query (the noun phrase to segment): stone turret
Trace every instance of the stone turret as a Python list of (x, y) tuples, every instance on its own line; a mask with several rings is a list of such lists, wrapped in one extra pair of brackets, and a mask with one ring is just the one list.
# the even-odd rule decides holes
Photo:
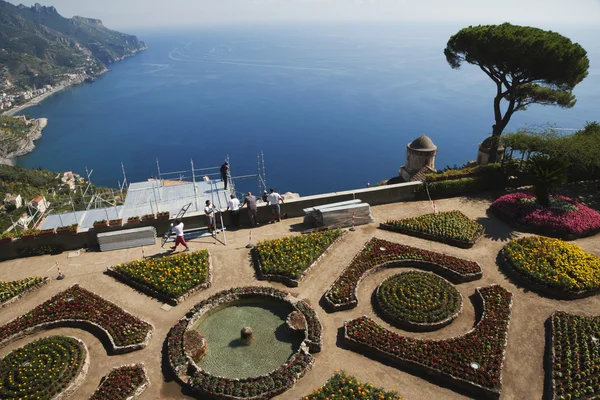
[(435, 158), (438, 149), (429, 137), (424, 135), (422, 135), (407, 145), (406, 158), (406, 165), (402, 166), (398, 174), (407, 182), (412, 181), (422, 180), (425, 174), (431, 172), (435, 172)]
[[(499, 140), (499, 138), (494, 138), (492, 135), (483, 141), (479, 146), (478, 157), (477, 155), (476, 163), (479, 165), (485, 165), (489, 163), (489, 159), (491, 151), (492, 143), (493, 145), (494, 140)], [(504, 157), (504, 150), (505, 150), (504, 146), (500, 145), (497, 152), (496, 162), (501, 162)]]

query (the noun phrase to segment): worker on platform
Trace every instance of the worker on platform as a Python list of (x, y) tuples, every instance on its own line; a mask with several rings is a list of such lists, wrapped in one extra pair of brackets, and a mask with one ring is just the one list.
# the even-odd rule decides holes
[(228, 184), (229, 169), (229, 165), (227, 161), (225, 161), (223, 165), (220, 167), (220, 171), (221, 179), (223, 180), (224, 184), (224, 189), (227, 190)]
[(209, 232), (213, 234), (213, 236), (216, 229), (216, 220), (215, 218), (216, 208), (212, 205), (210, 200), (206, 200), (206, 205), (204, 210), (207, 217), (207, 223)]
[(228, 205), (227, 210), (232, 212), (231, 213), (231, 218), (232, 226), (235, 228), (239, 228), (240, 224), (240, 202), (234, 194), (230, 194), (230, 200), (228, 200), (227, 205)]
[(189, 251), (190, 249), (184, 238), (184, 234), (183, 230), (184, 226), (183, 222), (179, 219), (177, 220), (176, 220), (174, 225), (171, 229), (171, 232), (175, 232), (176, 236), (175, 245), (170, 248), (174, 251), (175, 251), (178, 245), (181, 244), (185, 247), (185, 251)]

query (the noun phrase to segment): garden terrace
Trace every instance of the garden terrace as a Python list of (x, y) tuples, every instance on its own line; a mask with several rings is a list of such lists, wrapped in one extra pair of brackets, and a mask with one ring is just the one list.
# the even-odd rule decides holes
[(148, 387), (149, 383), (146, 371), (142, 363), (133, 365), (127, 365), (113, 368), (106, 376), (102, 378), (100, 385), (88, 400), (127, 400), (136, 398)]
[(211, 260), (207, 249), (191, 253), (182, 253), (166, 257), (149, 258), (116, 265), (107, 269), (107, 274), (115, 277), (121, 281), (147, 294), (172, 305), (176, 305), (198, 290), (208, 288), (211, 283)]
[(343, 234), (342, 229), (336, 229), (302, 235), (290, 236), (279, 239), (260, 241), (252, 251), (252, 257), (259, 279), (281, 282), (291, 287), (297, 287), (299, 283), (327, 251)]
[(361, 382), (355, 377), (347, 374), (343, 371), (339, 372), (337, 371), (322, 387), (314, 389), (312, 393), (302, 398), (305, 400), (324, 400), (340, 398), (341, 399), (366, 400), (402, 400), (402, 396), (398, 395), (394, 390), (387, 392), (379, 387), (374, 387), (372, 383), (365, 383)]
[(502, 386), (502, 370), (504, 362), (512, 303), (512, 294), (499, 286), (495, 285), (476, 289), (482, 303), (482, 318), (473, 329), (464, 335), (444, 340), (424, 340), (398, 335), (365, 316), (344, 323), (344, 343), (356, 351), (385, 362), (389, 362), (399, 367), (422, 371), (438, 379), (444, 380), (460, 389), (476, 395), (496, 399), (500, 397)]
[(600, 317), (589, 317), (574, 315), (562, 312), (554, 312), (550, 319), (550, 336), (551, 340), (549, 361), (551, 395), (551, 399), (597, 399), (600, 395)]
[[(264, 287), (242, 287), (222, 291), (199, 303), (182, 319), (171, 329), (167, 337), (167, 357), (169, 365), (180, 383), (203, 397), (228, 399), (241, 398), (270, 398), (287, 390), (311, 368), (313, 361), (312, 353), (319, 352), (321, 348), (321, 325), (314, 311), (308, 304), (274, 288)], [(283, 365), (267, 374), (245, 378), (232, 378), (214, 375), (209, 373), (198, 366), (190, 353), (191, 349), (185, 347), (185, 332), (191, 330), (195, 324), (205, 316), (219, 308), (223, 307), (243, 299), (257, 299), (289, 304), (292, 311), (301, 312), (306, 320), (306, 328), (303, 341), (299, 348)], [(186, 376), (186, 371), (191, 371), (189, 380)], [(211, 342), (207, 341), (209, 352), (211, 347)]]
[(84, 343), (76, 338), (61, 336), (52, 336), (35, 341), (13, 351), (0, 361), (0, 398), (8, 400), (15, 399), (31, 399), (50, 400), (59, 395), (67, 395), (76, 389), (83, 379), (89, 366), (88, 352)]
[(358, 302), (356, 291), (361, 280), (366, 276), (382, 268), (397, 267), (415, 267), (433, 271), (454, 283), (459, 283), (481, 279), (482, 271), (478, 263), (461, 259), (447, 255), (403, 245), (379, 239), (373, 238), (368, 242), (326, 292), (324, 298), (326, 304), (335, 311), (339, 311), (356, 307)]
[(570, 240), (594, 235), (600, 231), (600, 213), (565, 196), (558, 195), (551, 197), (549, 207), (545, 208), (538, 204), (532, 194), (520, 192), (505, 195), (499, 198), (491, 204), (490, 211), (495, 215), (511, 225), (517, 230)]
[(557, 239), (537, 236), (529, 236), (513, 240), (504, 247), (500, 254), (500, 261), (513, 276), (524, 281), (524, 285), (535, 290), (553, 297), (575, 299), (600, 293), (600, 257), (584, 252), (580, 246)]
[(149, 340), (153, 329), (152, 325), (130, 314), (114, 304), (93, 293), (75, 285), (70, 288), (58, 294), (22, 316), (15, 319), (0, 327), (0, 347), (4, 347), (11, 342), (40, 330), (58, 327), (82, 327), (107, 338), (110, 343), (108, 349), (114, 353), (124, 353), (144, 348)]
[(432, 273), (416, 271), (410, 271), (391, 276), (382, 282), (377, 289), (374, 297), (376, 308), (380, 313), (383, 319), (402, 329), (421, 331), (432, 331), (448, 325), (458, 316), (462, 309), (462, 297), (460, 293), (450, 282)]
[(49, 282), (47, 277), (31, 277), (20, 280), (12, 281), (0, 281), (0, 308), (4, 307), (23, 297), (27, 294), (38, 289)]
[(381, 228), (392, 231), (436, 241), (463, 248), (471, 248), (483, 234), (483, 226), (467, 217), (466, 215), (459, 211), (453, 211), (436, 213), (423, 215), (418, 217), (395, 220), (390, 220), (380, 225)]

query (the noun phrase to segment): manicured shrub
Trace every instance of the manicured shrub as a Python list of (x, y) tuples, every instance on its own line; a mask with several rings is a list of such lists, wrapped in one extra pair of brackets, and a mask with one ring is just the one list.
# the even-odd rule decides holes
[(522, 228), (544, 235), (571, 239), (591, 235), (600, 231), (600, 213), (567, 197), (558, 195), (551, 197), (549, 207), (542, 207), (531, 193), (517, 192), (502, 196), (492, 203), (489, 209), (498, 216), (510, 223), (516, 223)]
[(303, 235), (291, 236), (279, 239), (260, 241), (257, 246), (259, 267), (263, 275), (274, 275), (296, 280), (300, 279), (303, 274), (325, 251), (335, 240), (341, 236), (343, 230), (337, 229)]
[(60, 336), (52, 336), (35, 341), (13, 351), (0, 361), (0, 399), (37, 399), (46, 400), (51, 399), (63, 391), (80, 372), (85, 362), (87, 351), (82, 342), (70, 337)]
[(113, 368), (102, 380), (99, 386), (88, 400), (120, 400), (131, 399), (138, 396), (148, 383), (148, 379), (145, 370), (141, 364), (129, 365)]
[(461, 309), (462, 303), (462, 297), (456, 288), (448, 281), (431, 273), (415, 271), (411, 271), (391, 276), (383, 281), (377, 290), (375, 300), (380, 311), (389, 322), (399, 324), (401, 328), (407, 326), (414, 328), (421, 326), (431, 326), (436, 329), (438, 323), (449, 322), (457, 316)]
[(196, 287), (207, 284), (210, 276), (209, 255), (207, 249), (196, 252), (190, 253), (181, 253), (173, 256), (138, 260), (128, 263), (120, 264), (108, 269), (118, 273), (113, 275), (127, 283), (131, 280), (150, 289), (167, 298), (176, 299)]
[(552, 353), (550, 358), (551, 364), (553, 399), (596, 399), (600, 397), (600, 317), (588, 317), (573, 315), (562, 312), (555, 312), (551, 318)]
[(501, 390), (501, 378), (513, 295), (498, 285), (476, 289), (483, 302), (483, 311), (482, 318), (472, 330), (461, 336), (443, 340), (422, 340), (397, 334), (385, 328), (366, 316), (345, 322), (345, 342), (354, 349), (391, 362), (398, 366), (425, 371), (455, 383), (457, 379), (469, 385), (469, 389), (479, 394), (497, 398)]
[(469, 177), (428, 183), (426, 190), (425, 184), (418, 186), (415, 190), (416, 197), (420, 199), (427, 199), (427, 190), (428, 189), (430, 196), (436, 198), (452, 197), (472, 193), (504, 188), (504, 179), (490, 179), (490, 177)]
[(354, 258), (325, 294), (325, 301), (332, 307), (337, 310), (355, 307), (357, 303), (356, 289), (363, 276), (378, 267), (385, 266), (407, 265), (430, 269), (446, 277), (454, 283), (475, 280), (481, 278), (482, 272), (480, 267), (477, 263), (439, 253), (402, 245), (379, 239), (373, 237)]
[(337, 372), (329, 379), (325, 385), (320, 388), (316, 389), (310, 394), (302, 398), (305, 400), (333, 400), (337, 399), (358, 400), (402, 400), (402, 396), (399, 396), (394, 390), (387, 392), (383, 389), (376, 387), (371, 383), (365, 383), (361, 382), (355, 377), (347, 374), (343, 371)]
[(460, 211), (454, 210), (454, 211), (434, 213), (411, 218), (407, 218), (398, 220), (389, 220), (382, 224), (382, 228), (391, 230), (406, 234), (444, 242), (454, 245), (465, 246), (472, 246), (475, 242), (482, 235), (483, 229), (482, 225), (470, 219)]
[(557, 239), (537, 236), (530, 236), (513, 240), (504, 247), (501, 253), (509, 265), (521, 274), (536, 283), (566, 292), (576, 292), (594, 291), (600, 289), (600, 257), (584, 252), (580, 246)]
[[(19, 334), (43, 324), (74, 321), (86, 321), (104, 329), (117, 347), (124, 347), (142, 344), (148, 339), (152, 329), (150, 324), (128, 313), (119, 307), (97, 295), (75, 285), (70, 288), (56, 295), (27, 313), (11, 321), (0, 327), (0, 344), (15, 335)], [(31, 330), (26, 333), (33, 333)]]

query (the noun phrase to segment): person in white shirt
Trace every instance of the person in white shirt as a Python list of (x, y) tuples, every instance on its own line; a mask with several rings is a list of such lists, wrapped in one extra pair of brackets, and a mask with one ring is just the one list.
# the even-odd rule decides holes
[(190, 251), (189, 247), (184, 238), (184, 234), (183, 229), (184, 225), (182, 221), (180, 220), (175, 220), (175, 225), (171, 228), (171, 232), (175, 232), (176, 236), (175, 245), (170, 248), (174, 251), (175, 251), (178, 245), (181, 244), (185, 247), (185, 251)]
[(278, 221), (279, 222), (281, 221), (280, 214), (280, 203), (283, 203), (283, 197), (272, 188), (270, 188), (270, 193), (267, 198), (267, 201), (271, 208), (272, 214), (272, 222)]
[(232, 225), (234, 228), (238, 228), (240, 224), (240, 202), (235, 195), (232, 194), (230, 197), (230, 200), (228, 200), (227, 205), (228, 205), (227, 210), (231, 210), (231, 215)]
[(206, 204), (204, 211), (205, 211), (205, 215), (207, 216), (208, 228), (209, 232), (213, 233), (216, 229), (216, 225), (215, 214), (216, 210), (214, 206), (212, 205), (210, 200), (207, 200), (205, 204)]

